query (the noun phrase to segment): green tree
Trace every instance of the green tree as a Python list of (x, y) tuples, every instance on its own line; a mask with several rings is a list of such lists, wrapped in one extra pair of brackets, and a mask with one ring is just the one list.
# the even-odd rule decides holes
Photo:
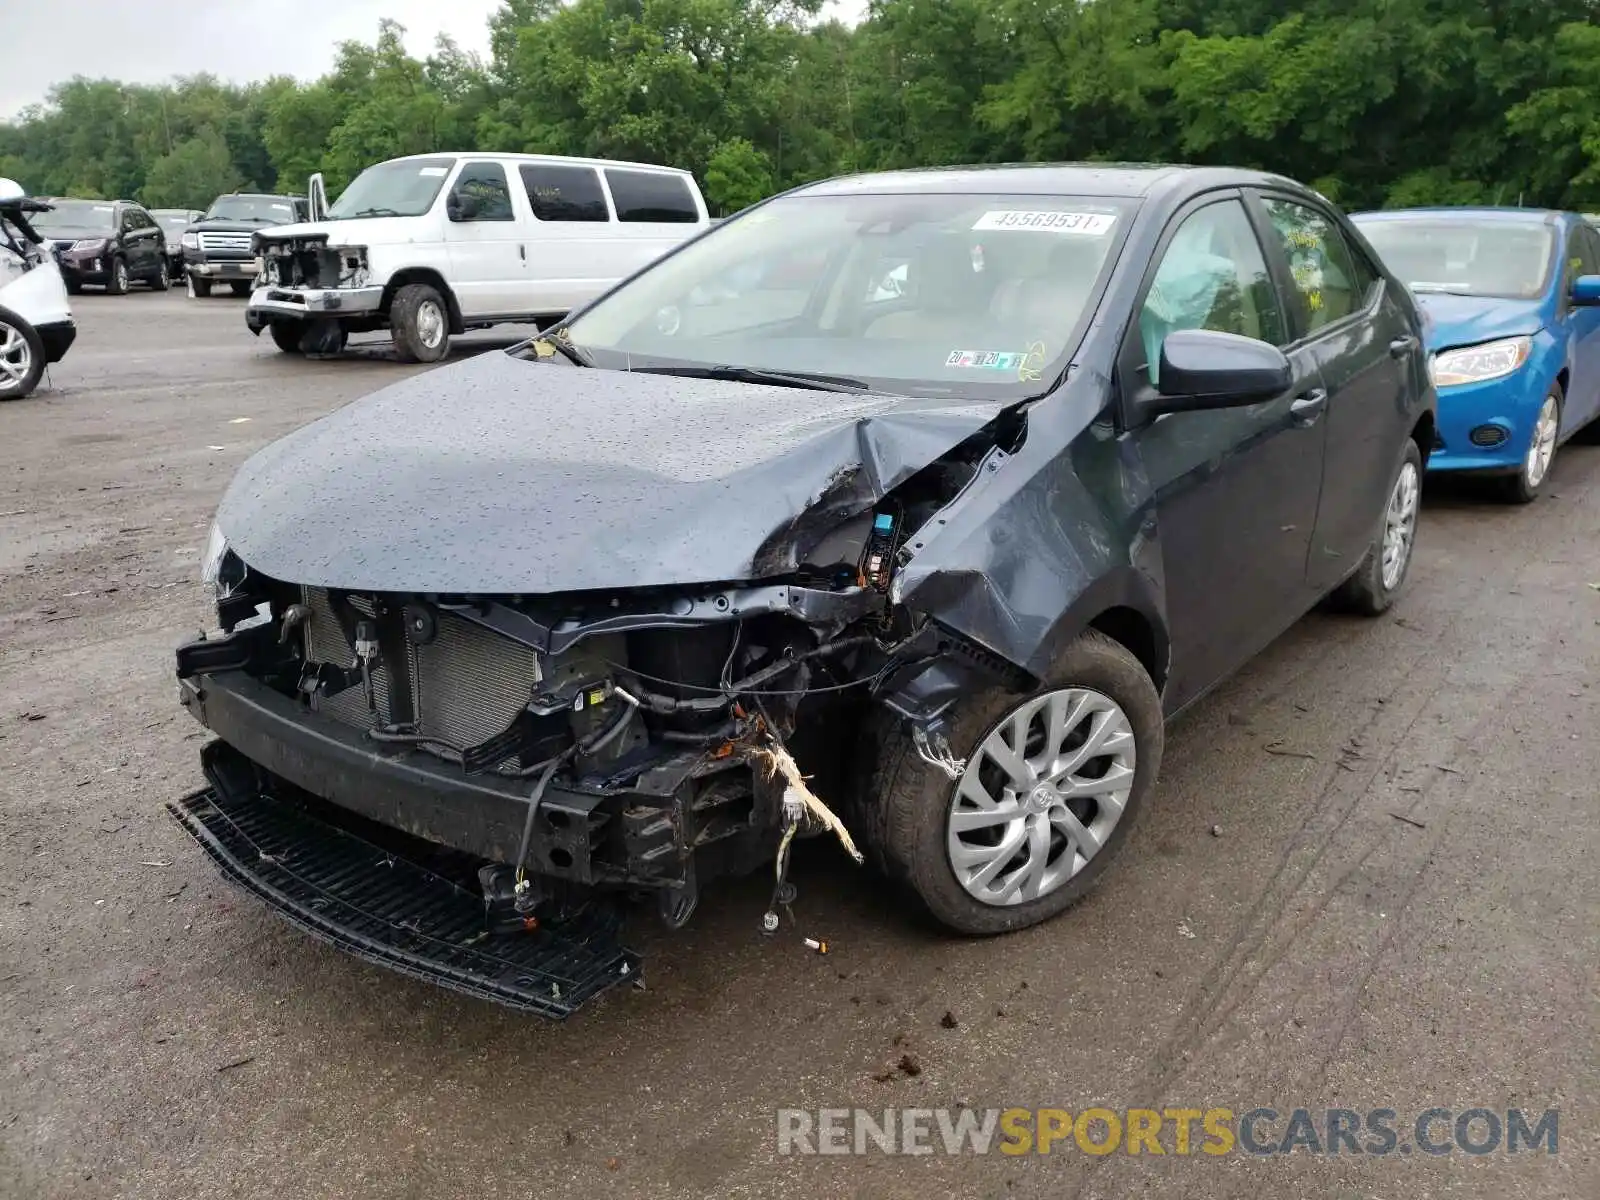
[(771, 162), (747, 140), (740, 138), (723, 143), (712, 155), (705, 175), (705, 190), (707, 201), (718, 215), (728, 215), (755, 204), (775, 191)]
[(227, 144), (220, 134), (208, 126), (193, 137), (178, 144), (172, 152), (156, 160), (148, 172), (141, 193), (142, 202), (151, 207), (205, 209), (217, 195), (234, 190), (242, 183)]

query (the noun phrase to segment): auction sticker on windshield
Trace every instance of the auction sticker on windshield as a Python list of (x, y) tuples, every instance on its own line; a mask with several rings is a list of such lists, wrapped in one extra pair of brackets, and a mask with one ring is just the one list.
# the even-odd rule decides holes
[(1104, 236), (1110, 233), (1116, 221), (1115, 214), (1056, 211), (993, 210), (984, 213), (972, 226), (973, 230), (989, 231), (1022, 230)]
[(1011, 370), (1020, 366), (1025, 358), (1023, 353), (965, 350), (954, 350), (948, 355), (945, 365), (950, 368), (959, 368), (997, 370)]

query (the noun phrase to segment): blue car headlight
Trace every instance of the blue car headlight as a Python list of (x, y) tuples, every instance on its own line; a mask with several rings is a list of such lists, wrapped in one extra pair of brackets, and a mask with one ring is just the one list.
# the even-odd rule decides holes
[(1441, 352), (1430, 360), (1430, 372), (1436, 387), (1484, 382), (1510, 375), (1522, 367), (1531, 355), (1532, 339), (1528, 336), (1519, 336)]

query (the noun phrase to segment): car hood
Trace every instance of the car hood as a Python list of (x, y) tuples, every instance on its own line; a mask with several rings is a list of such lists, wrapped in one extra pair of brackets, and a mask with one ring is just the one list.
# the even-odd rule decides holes
[(235, 553), (250, 567), (285, 582), (372, 591), (525, 594), (753, 580), (791, 572), (815, 540), (984, 427), (1003, 405), (850, 394), (579, 368), (560, 360), (539, 363), (493, 352), (386, 388), (280, 440), (247, 460), (222, 500), (217, 522)]
[(362, 246), (396, 244), (419, 241), (438, 241), (437, 228), (425, 217), (374, 217), (300, 223), (268, 227), (263, 232), (264, 240), (325, 239), (332, 246)]
[(1542, 304), (1538, 301), (1421, 293), (1416, 295), (1425, 317), (1427, 348), (1434, 351), (1472, 345), (1499, 338), (1534, 334), (1543, 326)]
[(54, 228), (47, 230), (34, 228), (45, 241), (66, 242), (81, 240), (92, 240), (101, 241), (110, 240), (115, 237), (115, 231), (91, 228)]
[(260, 222), (218, 218), (198, 221), (187, 227), (183, 232), (214, 232), (253, 233), (280, 228), (279, 226), (265, 225)]

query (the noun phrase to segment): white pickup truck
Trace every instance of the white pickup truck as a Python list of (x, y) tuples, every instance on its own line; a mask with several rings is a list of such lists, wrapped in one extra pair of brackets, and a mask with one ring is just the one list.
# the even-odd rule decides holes
[(687, 171), (641, 164), (542, 155), (442, 153), (394, 159), (363, 170), (330, 208), (319, 175), (311, 180), (311, 222), (263, 229), (254, 234), (260, 265), (245, 317), (252, 333), (268, 330), (281, 351), (317, 354), (338, 353), (350, 333), (388, 328), (402, 361), (436, 362), (447, 354), (450, 334), (510, 322), (547, 326), (710, 225), (705, 202)]

